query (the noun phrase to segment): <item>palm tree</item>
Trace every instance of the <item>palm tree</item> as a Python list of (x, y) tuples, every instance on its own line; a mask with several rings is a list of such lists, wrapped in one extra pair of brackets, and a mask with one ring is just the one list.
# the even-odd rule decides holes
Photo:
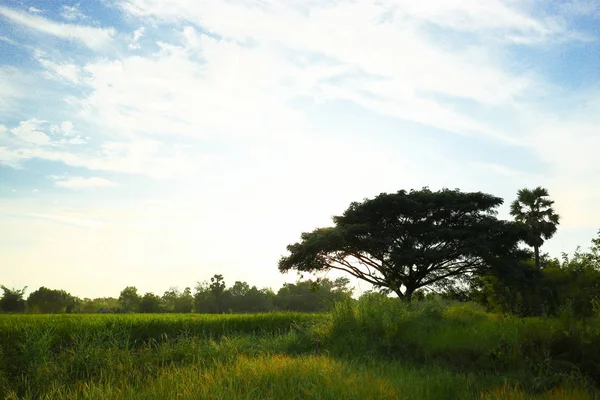
[(540, 265), (540, 258), (539, 249), (543, 244), (545, 240), (549, 239), (556, 233), (559, 222), (559, 216), (551, 206), (555, 203), (547, 197), (549, 196), (547, 189), (540, 187), (531, 190), (526, 188), (522, 189), (517, 192), (517, 198), (511, 205), (510, 214), (515, 217), (516, 221), (524, 224), (529, 227), (529, 232), (526, 239), (526, 243), (534, 248), (535, 260), (535, 266), (539, 271)]

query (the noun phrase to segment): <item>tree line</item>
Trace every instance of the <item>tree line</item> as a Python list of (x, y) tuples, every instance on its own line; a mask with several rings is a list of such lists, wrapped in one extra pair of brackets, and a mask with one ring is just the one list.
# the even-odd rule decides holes
[[(591, 316), (600, 312), (600, 233), (587, 250), (577, 249), (572, 256), (564, 254), (558, 259), (541, 252), (542, 245), (557, 232), (560, 219), (545, 188), (521, 189), (510, 206), (511, 221), (497, 218), (497, 208), (504, 203), (503, 199), (486, 193), (444, 189), (434, 192), (428, 188), (380, 194), (374, 198), (352, 203), (342, 215), (333, 217), (334, 226), (301, 233), (301, 241), (287, 246), (288, 253), (279, 260), (279, 270), (321, 275), (331, 270), (341, 271), (372, 284), (375, 289), (386, 294), (394, 294), (402, 301), (420, 300), (430, 297), (479, 302), (491, 311), (512, 313), (523, 316), (542, 315), (555, 315), (567, 309), (579, 316)], [(9, 289), (3, 286), (4, 295), (0, 301), (0, 308), (6, 312), (196, 312), (202, 313), (261, 312), (276, 310), (287, 310), (311, 312), (326, 311), (337, 301), (352, 297), (348, 278), (307, 280), (285, 285), (276, 293), (269, 289), (259, 289), (239, 281), (227, 288), (222, 275), (214, 275), (210, 280), (180, 291), (173, 287), (161, 296), (150, 293), (139, 295), (135, 287), (125, 287), (118, 299), (78, 299), (63, 291), (41, 288), (24, 299), (25, 290)]]
[(26, 288), (14, 289), (0, 286), (4, 293), (0, 301), (0, 309), (6, 313), (188, 313), (253, 313), (275, 311), (320, 312), (328, 311), (337, 302), (351, 297), (352, 289), (348, 278), (343, 277), (332, 280), (327, 278), (315, 280), (299, 280), (295, 283), (286, 283), (276, 293), (269, 288), (259, 289), (255, 286), (250, 286), (247, 282), (237, 281), (228, 288), (223, 276), (217, 273), (208, 281), (197, 283), (193, 290), (189, 286), (182, 290), (173, 287), (159, 295), (149, 292), (142, 295), (135, 286), (128, 286), (121, 291), (118, 298), (109, 297), (92, 299), (73, 296), (66, 291), (41, 287), (25, 298)]

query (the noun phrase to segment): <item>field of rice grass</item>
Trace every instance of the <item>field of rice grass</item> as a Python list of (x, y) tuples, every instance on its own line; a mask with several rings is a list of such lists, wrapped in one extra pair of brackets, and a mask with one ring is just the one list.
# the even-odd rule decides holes
[(370, 296), (359, 301), (338, 304), (332, 313), (324, 314), (275, 313), (247, 315), (0, 315), (0, 398), (15, 399), (199, 399), (366, 399), (597, 399), (600, 326), (596, 318), (578, 322), (567, 315), (556, 319), (521, 319), (485, 313), (475, 305), (443, 302), (420, 302), (409, 305), (379, 296)]

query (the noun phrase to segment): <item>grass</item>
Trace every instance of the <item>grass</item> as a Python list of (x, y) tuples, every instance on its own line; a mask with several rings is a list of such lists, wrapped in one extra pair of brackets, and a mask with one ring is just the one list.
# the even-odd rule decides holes
[(600, 357), (597, 347), (600, 325), (597, 320), (577, 321), (570, 319), (519, 319), (487, 314), (473, 305), (432, 302), (405, 304), (373, 295), (357, 303), (341, 303), (329, 314), (274, 313), (251, 315), (0, 315), (0, 398), (15, 399), (47, 398), (120, 399), (208, 398), (215, 399), (365, 399), (588, 399), (599, 398), (595, 385)]

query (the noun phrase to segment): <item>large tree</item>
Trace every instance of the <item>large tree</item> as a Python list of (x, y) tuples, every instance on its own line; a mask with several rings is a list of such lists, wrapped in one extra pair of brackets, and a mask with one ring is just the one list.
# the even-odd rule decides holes
[(30, 312), (39, 313), (62, 313), (66, 312), (70, 314), (79, 300), (64, 290), (58, 290), (41, 287), (29, 295), (27, 299), (27, 307)]
[(4, 312), (23, 312), (25, 309), (25, 300), (23, 299), (27, 286), (22, 289), (9, 288), (1, 284), (0, 287), (3, 291), (3, 295), (0, 299), (0, 309)]
[(389, 194), (383, 193), (372, 199), (352, 203), (343, 215), (332, 217), (336, 226), (318, 229), (301, 235), (301, 241), (286, 247), (290, 253), (279, 260), (279, 271), (286, 272), (293, 269), (304, 272), (317, 272), (331, 269), (340, 270), (368, 282), (381, 289), (392, 291), (402, 299), (410, 300), (415, 290), (429, 286), (441, 286), (449, 282), (486, 269), (500, 258), (507, 256), (516, 250), (521, 234), (518, 224), (497, 219), (495, 209), (503, 203), (503, 199), (484, 193), (464, 193), (457, 190), (445, 189), (435, 192), (426, 188), (408, 192), (404, 190)]
[(528, 228), (525, 242), (534, 249), (535, 263), (536, 268), (540, 269), (540, 248), (543, 244), (545, 240), (549, 239), (556, 233), (560, 217), (555, 212), (552, 206), (555, 203), (547, 197), (550, 197), (546, 188), (538, 187), (532, 190), (526, 188), (522, 189), (517, 192), (517, 198), (511, 205), (510, 214), (515, 217), (516, 221), (523, 224)]
[(133, 286), (128, 286), (121, 291), (119, 298), (119, 303), (120, 307), (123, 312), (138, 312), (142, 298), (138, 293), (137, 288)]
[(142, 313), (158, 313), (162, 311), (161, 306), (161, 298), (153, 293), (147, 292), (143, 296), (139, 306), (139, 311)]

